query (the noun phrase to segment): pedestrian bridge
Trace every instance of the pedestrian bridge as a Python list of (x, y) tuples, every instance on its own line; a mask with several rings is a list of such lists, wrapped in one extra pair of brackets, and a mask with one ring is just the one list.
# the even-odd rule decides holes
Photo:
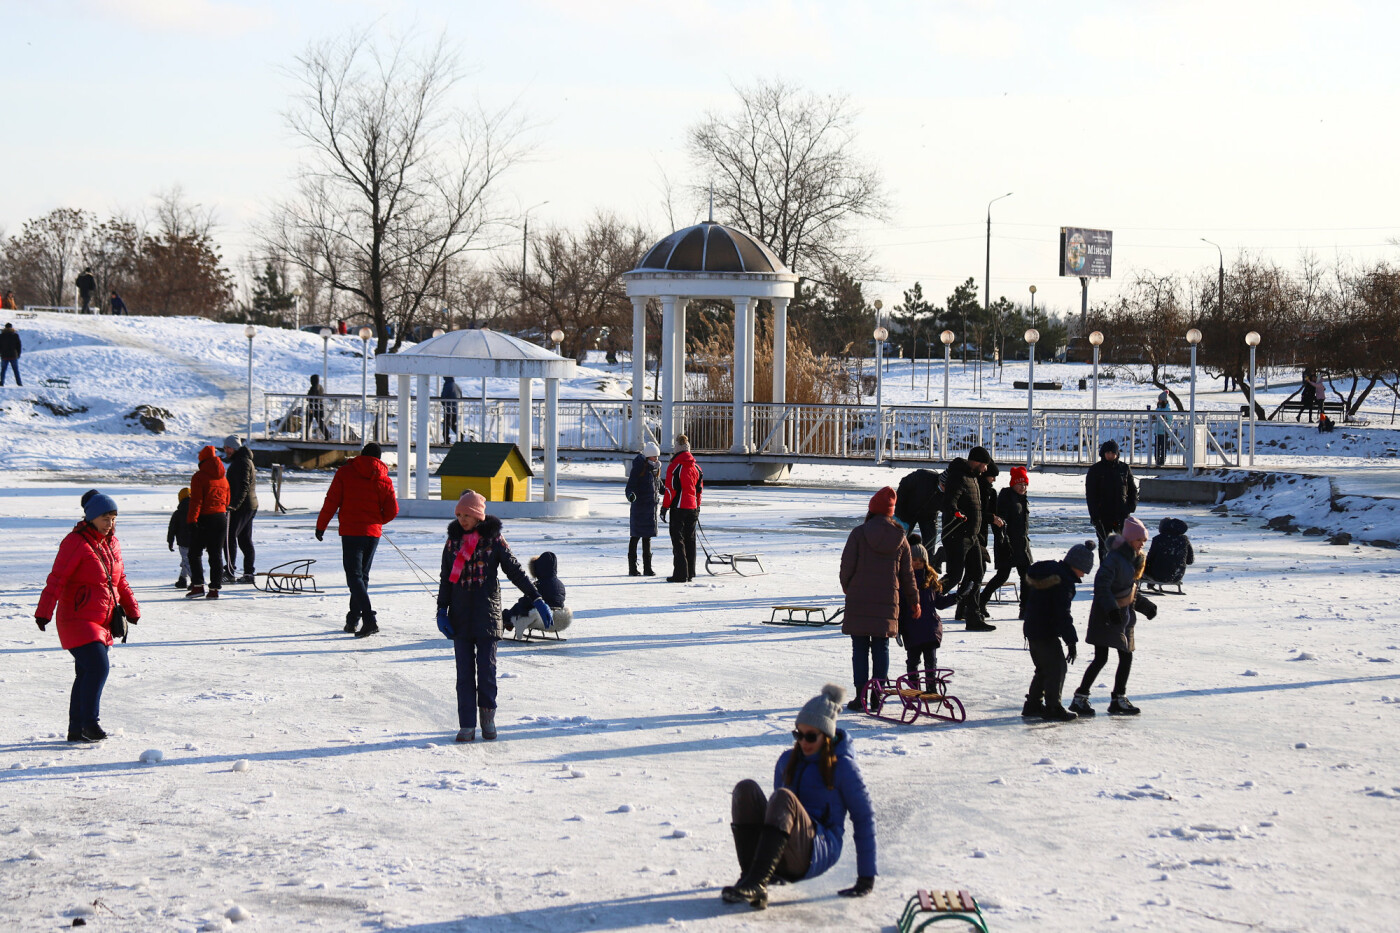
[[(1154, 430), (1166, 430), (1165, 467), (1185, 467), (1189, 443), (1189, 413), (1176, 412), (1161, 422), (1157, 413), (1139, 410), (1036, 410), (1030, 423), (1025, 409), (944, 407), (923, 405), (885, 406), (748, 403), (745, 407), (751, 427), (744, 450), (734, 449), (733, 403), (676, 402), (676, 432), (687, 434), (695, 453), (776, 466), (797, 463), (941, 463), (981, 445), (1000, 462), (1050, 466), (1086, 466), (1097, 460), (1099, 443), (1110, 438), (1118, 442), (1123, 460), (1134, 465), (1155, 465)], [(306, 451), (350, 451), (372, 440), (388, 450), (398, 443), (398, 398), (351, 395), (307, 396), (267, 393), (260, 440)], [(558, 454), (565, 460), (614, 459), (636, 453), (630, 435), (634, 402), (625, 400), (559, 400), (558, 405)], [(433, 399), (429, 400), (429, 444), (445, 453), (452, 440), (517, 441), (521, 406), (518, 399)], [(1237, 412), (1198, 412), (1196, 416), (1196, 466), (1239, 466), (1248, 438), (1246, 420)], [(667, 451), (670, 438), (660, 438), (661, 403), (642, 404), (646, 435)], [(531, 447), (543, 446), (544, 402), (532, 405)]]

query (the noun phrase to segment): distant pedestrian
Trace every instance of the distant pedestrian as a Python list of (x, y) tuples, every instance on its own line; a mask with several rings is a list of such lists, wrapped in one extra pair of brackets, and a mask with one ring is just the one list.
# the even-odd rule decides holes
[(1076, 661), (1078, 637), (1073, 623), (1072, 606), (1078, 584), (1093, 567), (1095, 542), (1073, 545), (1061, 561), (1038, 561), (1028, 569), (1025, 583), (1023, 632), (1035, 670), (1021, 714), (1023, 718), (1039, 717), (1047, 721), (1071, 721), (1078, 717), (1063, 707), (1061, 696), (1068, 665)]
[(956, 592), (961, 596), (960, 615), (967, 623), (966, 631), (994, 631), (996, 627), (987, 624), (980, 612), (979, 595), (985, 568), (981, 553), (988, 520), (983, 511), (983, 488), (978, 478), (993, 467), (992, 456), (983, 446), (971, 448), (967, 457), (952, 460), (945, 474), (941, 514), (942, 526), (942, 541), (946, 566), (943, 582), (945, 592)]
[[(229, 435), (224, 442), (224, 451), (227, 461), (227, 477), (229, 484), (229, 523), (226, 547), (225, 583), (254, 584), (255, 564), (255, 550), (253, 542), (253, 525), (259, 506), (256, 492), (257, 478), (252, 452), (238, 435)], [(243, 574), (236, 577), (237, 558), (240, 547), (243, 552)]]
[(993, 526), (996, 573), (982, 591), (980, 601), (981, 614), (985, 618), (989, 600), (1010, 578), (1011, 570), (1017, 571), (1020, 600), (1024, 604), (1025, 586), (1025, 575), (1032, 562), (1028, 531), (1029, 526), (1028, 473), (1025, 467), (1017, 466), (1010, 469), (1010, 486), (1000, 491), (996, 501), (996, 514), (1001, 523)]
[(3, 308), (6, 310), (18, 310), (18, 308), (13, 291), (7, 291), (4, 296), (3, 303)]
[(839, 578), (845, 598), (842, 633), (851, 638), (854, 693), (848, 709), (855, 712), (861, 709), (863, 689), (871, 679), (887, 680), (889, 671), (889, 640), (898, 635), (901, 612), (908, 611), (911, 619), (919, 619), (921, 615), (918, 590), (913, 573), (911, 548), (901, 526), (893, 519), (898, 495), (892, 487), (884, 487), (871, 497), (864, 521), (850, 532), (841, 556)]
[[(1314, 374), (1310, 382), (1313, 392), (1313, 403), (1316, 408), (1319, 419), (1325, 417), (1325, 409), (1327, 394), (1325, 383), (1320, 375)], [(1310, 410), (1309, 415), (1309, 420), (1312, 421), (1312, 414)]]
[(11, 323), (7, 322), (0, 331), (0, 386), (3, 386), (7, 371), (13, 370), (16, 385), (23, 386), (18, 366), (18, 362), (22, 352), (22, 341), (19, 334)]
[(1107, 663), (1110, 650), (1116, 650), (1118, 659), (1109, 709), (1110, 715), (1137, 715), (1140, 710), (1127, 699), (1126, 688), (1132, 665), (1136, 616), (1134, 607), (1139, 579), (1138, 559), (1148, 536), (1146, 528), (1136, 517), (1129, 517), (1125, 522), (1122, 533), (1111, 536), (1110, 548), (1095, 577), (1094, 590), (1085, 641), (1095, 646), (1095, 655), (1085, 672), (1069, 710), (1080, 716), (1093, 716), (1094, 712), (1088, 701), (1093, 683)]
[(479, 717), (484, 740), (497, 738), (495, 715), (498, 703), (496, 659), (498, 643), (502, 634), (501, 598), (498, 574), (503, 571), (537, 611), (546, 628), (553, 627), (552, 610), (520, 566), (501, 534), (501, 520), (485, 513), (486, 499), (470, 489), (459, 498), (443, 550), (437, 604), (437, 625), (442, 634), (453, 641), (456, 666), (456, 686), (459, 726), (456, 742), (473, 743)]
[(908, 532), (917, 532), (927, 547), (936, 547), (943, 477), (939, 472), (926, 469), (917, 469), (903, 476), (898, 485), (895, 518)]
[(1120, 460), (1118, 443), (1110, 438), (1100, 445), (1100, 460), (1090, 467), (1086, 475), (1086, 501), (1090, 518), (1098, 537), (1101, 563), (1107, 551), (1107, 540), (1110, 535), (1121, 532), (1125, 520), (1136, 510), (1138, 493), (1136, 481), (1129, 465)]
[(1160, 468), (1164, 465), (1168, 446), (1169, 427), (1172, 417), (1169, 393), (1163, 390), (1158, 396), (1155, 415), (1153, 422), (1154, 450), (1156, 466)]
[(93, 301), (97, 287), (96, 280), (92, 273), (90, 268), (85, 268), (81, 274), (76, 278), (75, 283), (78, 290), (81, 304), (81, 313), (87, 314), (92, 306), (94, 313), (100, 312), (100, 307), (93, 307)]
[(307, 394), (307, 434), (310, 438), (310, 429), (313, 424), (319, 427), (324, 440), (329, 441), (331, 434), (324, 419), (325, 405), (323, 399), (325, 392), (318, 375), (312, 373)]
[(674, 583), (684, 583), (693, 580), (696, 569), (696, 532), (703, 491), (703, 473), (692, 454), (688, 437), (680, 433), (675, 440), (675, 451), (667, 468), (661, 510), (661, 521), (668, 521), (668, 511), (673, 555), (673, 573), (666, 581)]
[(321, 542), (330, 522), (338, 513), (343, 562), (350, 596), (344, 631), (360, 638), (376, 634), (379, 630), (368, 592), (370, 570), (383, 527), (398, 515), (398, 501), (378, 444), (372, 442), (365, 445), (360, 454), (340, 467), (334, 476), (317, 519), (314, 537)]
[[(188, 522), (193, 528), (193, 544), (189, 552), (191, 577), (191, 586), (185, 598), (199, 598), (217, 599), (224, 580), (224, 559), (228, 528), (229, 485), (224, 466), (212, 445), (207, 445), (199, 451), (199, 466), (192, 478), (190, 485), (191, 495), (188, 510)], [(202, 559), (203, 554), (208, 554), (209, 572), (209, 589), (205, 591)]]
[(116, 502), (103, 493), (83, 497), (84, 517), (62, 541), (35, 612), (36, 623), (42, 632), (55, 616), (61, 644), (74, 658), (75, 678), (70, 697), (67, 742), (98, 742), (108, 735), (100, 726), (100, 702), (110, 668), (108, 654), (113, 641), (113, 626), (138, 623), (142, 611), (126, 578), (121, 551), (115, 532), (118, 509)]
[(1304, 413), (1308, 415), (1310, 424), (1312, 420), (1312, 413), (1316, 398), (1316, 384), (1314, 380), (1314, 373), (1310, 368), (1303, 372), (1300, 401), (1300, 407), (1294, 421), (1299, 423)]
[[(628, 562), (630, 576), (642, 575), (653, 576), (651, 541), (658, 533), (658, 509), (661, 503), (660, 452), (658, 444), (648, 441), (632, 461), (625, 493), (630, 506)], [(643, 561), (642, 570), (638, 570), (637, 555), (639, 541), (641, 545)]]
[(178, 548), (180, 559), (179, 576), (175, 585), (178, 589), (188, 589), (191, 572), (189, 558), (190, 550), (193, 543), (193, 529), (188, 520), (191, 491), (188, 486), (180, 489), (177, 495), (178, 503), (169, 520), (167, 531), (167, 542), (169, 550), (173, 552)]
[(458, 427), (458, 414), (459, 404), (458, 400), (462, 398), (462, 391), (455, 381), (454, 377), (448, 376), (443, 379), (440, 392), (444, 441), (451, 445), (453, 433), (458, 434), (458, 440), (462, 439)]
[(112, 316), (120, 315), (124, 316), (128, 314), (128, 310), (126, 305), (116, 290), (112, 290), (109, 299), (109, 311)]

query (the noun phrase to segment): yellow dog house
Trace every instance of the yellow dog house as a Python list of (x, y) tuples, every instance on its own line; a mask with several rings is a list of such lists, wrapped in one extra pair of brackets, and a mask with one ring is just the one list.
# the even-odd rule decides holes
[(441, 479), (441, 499), (456, 500), (467, 490), (474, 490), (490, 501), (526, 502), (530, 500), (530, 480), (533, 475), (531, 468), (514, 443), (480, 443), (459, 441), (453, 445), (435, 473)]

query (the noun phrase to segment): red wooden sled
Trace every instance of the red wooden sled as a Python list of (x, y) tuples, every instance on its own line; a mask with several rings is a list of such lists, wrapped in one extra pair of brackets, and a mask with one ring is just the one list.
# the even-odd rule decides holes
[[(932, 671), (917, 671), (905, 674), (892, 681), (888, 679), (871, 679), (861, 690), (862, 711), (874, 718), (903, 725), (913, 724), (923, 717), (952, 722), (963, 722), (966, 718), (965, 708), (959, 699), (949, 693), (948, 682), (954, 672), (952, 669), (940, 668)], [(919, 685), (928, 683), (928, 673), (932, 674), (934, 690), (927, 690)]]

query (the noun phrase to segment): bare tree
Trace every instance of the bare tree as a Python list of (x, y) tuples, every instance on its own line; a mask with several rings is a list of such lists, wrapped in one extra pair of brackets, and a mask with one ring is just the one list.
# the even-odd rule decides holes
[(691, 188), (703, 202), (712, 185), (716, 215), (764, 241), (789, 268), (801, 274), (818, 275), (824, 267), (838, 266), (858, 272), (866, 259), (862, 250), (850, 241), (850, 227), (855, 221), (883, 217), (886, 208), (879, 173), (856, 156), (855, 112), (845, 96), (820, 96), (776, 80), (735, 88), (741, 105), (734, 113), (710, 113), (689, 131), (689, 147), (694, 165), (705, 182)]
[(74, 278), (79, 271), (87, 235), (96, 218), (88, 212), (69, 208), (58, 208), (43, 216), (25, 222), (19, 235), (6, 243), (7, 264), (22, 302), (61, 306)]
[[(508, 111), (463, 113), (449, 107), (447, 97), (463, 77), (456, 60), (441, 37), (432, 47), (418, 51), (405, 39), (380, 48), (364, 33), (312, 46), (299, 56), (294, 74), (301, 88), (287, 119), (309, 154), (300, 171), (298, 196), (279, 207), (263, 234), (267, 247), (335, 291), (355, 299), (378, 334), (377, 352), (389, 349), (389, 324), (396, 326), (395, 349), (422, 313), (433, 310), (445, 265), (470, 250), (488, 248), (486, 234), (503, 218), (493, 210), (492, 198), (501, 174), (519, 158), (518, 132)], [(376, 376), (377, 393), (388, 394), (387, 376)]]

